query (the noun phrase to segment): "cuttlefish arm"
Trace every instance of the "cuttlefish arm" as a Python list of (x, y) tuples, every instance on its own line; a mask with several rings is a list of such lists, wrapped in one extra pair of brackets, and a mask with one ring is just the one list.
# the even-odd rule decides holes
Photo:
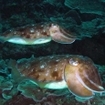
[(76, 39), (76, 37), (73, 33), (67, 32), (62, 28), (58, 25), (56, 24), (51, 24), (51, 25), (50, 29), (49, 29), (52, 40), (59, 43), (64, 44), (69, 44), (73, 43)]
[(79, 56), (77, 57), (76, 56), (72, 57), (69, 61), (69, 65), (66, 65), (65, 70), (65, 79), (68, 85), (68, 87), (70, 91), (71, 92), (78, 98), (83, 99), (87, 99), (85, 100), (92, 98), (95, 94), (96, 93), (100, 93), (100, 95), (103, 91), (104, 93), (105, 91), (102, 85), (99, 74), (98, 75), (98, 71), (94, 64), (91, 60), (92, 59), (90, 59), (86, 57)]
[[(79, 69), (80, 67), (82, 72), (80, 72), (78, 73), (78, 77), (82, 77), (81, 78), (80, 80), (83, 85), (85, 82), (85, 86), (89, 88), (87, 89), (91, 89), (89, 90), (96, 92), (103, 91), (104, 89), (102, 86), (101, 80), (97, 69), (92, 60), (88, 58), (85, 58), (88, 60), (84, 60), (84, 62), (80, 65), (78, 66), (80, 66)], [(83, 69), (84, 71), (82, 71)], [(86, 66), (83, 66), (84, 65)], [(98, 78), (95, 78), (96, 77)]]
[[(1, 41), (4, 42), (9, 41), (7, 42), (18, 44), (26, 45), (30, 45), (41, 44), (51, 42), (49, 41), (54, 40), (56, 42), (63, 44), (69, 44), (73, 43), (76, 39), (76, 36), (75, 38), (74, 34), (66, 33), (68, 32), (64, 31), (64, 29), (59, 26), (60, 25), (49, 23), (41, 23), (39, 24), (34, 24), (20, 27), (9, 30), (8, 30), (1, 35), (0, 38)], [(68, 35), (70, 34), (70, 36)]]

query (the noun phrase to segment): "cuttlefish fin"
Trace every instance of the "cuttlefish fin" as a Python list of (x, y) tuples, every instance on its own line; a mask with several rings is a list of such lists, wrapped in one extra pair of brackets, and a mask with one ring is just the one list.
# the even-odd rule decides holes
[(24, 45), (31, 45), (42, 44), (47, 43), (51, 41), (51, 37), (42, 38), (30, 39), (23, 38), (19, 37), (12, 37), (14, 38), (9, 38), (7, 41), (12, 43)]

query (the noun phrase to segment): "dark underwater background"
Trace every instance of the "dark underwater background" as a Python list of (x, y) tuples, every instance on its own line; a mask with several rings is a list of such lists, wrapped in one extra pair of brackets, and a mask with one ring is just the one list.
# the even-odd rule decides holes
[[(28, 46), (15, 44), (7, 42), (3, 43), (0, 40), (0, 83), (4, 80), (5, 80), (6, 84), (9, 80), (7, 79), (11, 72), (7, 67), (6, 62), (9, 59), (14, 59), (29, 58), (33, 55), (36, 57), (46, 56), (50, 55), (71, 54), (73, 54), (87, 56), (92, 59), (95, 64), (99, 67), (99, 73), (101, 74), (101, 78), (103, 83), (104, 88), (105, 86), (105, 0), (0, 0), (0, 34), (1, 34), (7, 30), (10, 29), (26, 25), (35, 23), (36, 24), (42, 22), (52, 22), (59, 23), (63, 26), (67, 28), (65, 29), (71, 30), (76, 33), (80, 40), (76, 40), (74, 43), (70, 44), (62, 44), (52, 41), (48, 43), (37, 45), (30, 45)], [(35, 102), (33, 99), (25, 97), (19, 92), (15, 94), (15, 91), (13, 94), (8, 91), (2, 93), (3, 88), (1, 84), (0, 86), (0, 105), (105, 105), (105, 96), (101, 96), (97, 98), (95, 98), (89, 102), (83, 103), (76, 101), (73, 96), (66, 96), (68, 97), (62, 96), (57, 97), (55, 96), (49, 97), (46, 101), (40, 102)], [(8, 97), (11, 96), (10, 98)]]

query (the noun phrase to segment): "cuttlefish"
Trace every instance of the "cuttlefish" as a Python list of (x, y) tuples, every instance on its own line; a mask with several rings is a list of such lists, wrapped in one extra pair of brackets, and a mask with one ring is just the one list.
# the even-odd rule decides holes
[(52, 89), (68, 89), (76, 98), (86, 100), (90, 99), (95, 96), (96, 93), (103, 94), (101, 93), (105, 92), (103, 87), (101, 81), (97, 68), (93, 62), (90, 58), (79, 55), (56, 55), (52, 56), (42, 57), (37, 58), (31, 57), (30, 59), (26, 59), (24, 58), (16, 61), (12, 60), (9, 62), (9, 68), (10, 66), (12, 70), (12, 74), (15, 74), (15, 76), (16, 80), (17, 78), (20, 79), (20, 77), (16, 76), (16, 75), (20, 75), (23, 77), (29, 78), (34, 83), (39, 87), (41, 88)]
[(76, 39), (76, 36), (72, 33), (64, 29), (64, 28), (57, 24), (53, 23), (41, 23), (37, 24), (33, 24), (20, 27), (9, 30), (8, 30), (5, 32), (0, 36), (0, 40), (3, 42), (7, 42), (5, 41), (17, 44), (28, 45), (30, 45), (41, 44), (50, 42), (52, 40), (58, 43), (65, 44), (69, 44), (73, 43)]

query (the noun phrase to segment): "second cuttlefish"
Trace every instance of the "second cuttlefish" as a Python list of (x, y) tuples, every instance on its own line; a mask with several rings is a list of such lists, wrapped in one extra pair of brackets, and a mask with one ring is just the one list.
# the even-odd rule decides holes
[(73, 43), (76, 39), (76, 37), (73, 33), (69, 32), (66, 31), (68, 30), (66, 30), (59, 25), (54, 23), (38, 23), (40, 24), (36, 24), (28, 25), (16, 28), (9, 30), (8, 30), (2, 34), (0, 36), (0, 40), (3, 42), (7, 42), (5, 41), (17, 44), (26, 45), (32, 45), (46, 43), (51, 41), (52, 40), (58, 43), (65, 44), (69, 44)]

